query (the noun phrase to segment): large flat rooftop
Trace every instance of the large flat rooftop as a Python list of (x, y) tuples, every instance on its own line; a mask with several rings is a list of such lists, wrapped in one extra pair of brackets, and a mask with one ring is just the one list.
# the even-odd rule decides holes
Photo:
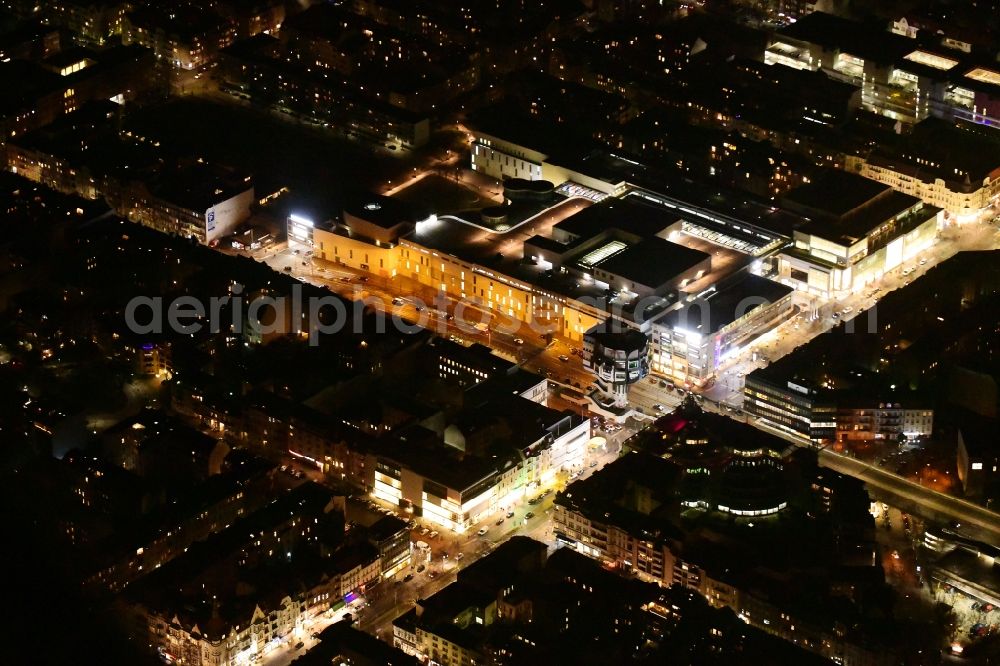
[(786, 205), (790, 205), (812, 212), (833, 217), (842, 217), (865, 205), (891, 189), (888, 185), (844, 171), (831, 169), (824, 172), (810, 183), (802, 185), (785, 194), (783, 201)]
[(702, 335), (706, 335), (717, 332), (753, 310), (783, 298), (792, 292), (792, 288), (762, 277), (747, 273), (736, 278), (726, 286), (667, 313), (663, 319), (663, 323)]
[(680, 245), (654, 236), (627, 247), (596, 265), (596, 268), (620, 277), (625, 280), (655, 288), (672, 280), (675, 276), (690, 270), (711, 257), (704, 252)]

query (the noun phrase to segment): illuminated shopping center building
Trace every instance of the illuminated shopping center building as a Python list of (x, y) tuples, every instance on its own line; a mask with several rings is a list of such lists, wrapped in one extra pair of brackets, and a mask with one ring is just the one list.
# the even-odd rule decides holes
[(942, 209), (927, 205), (915, 197), (895, 191), (887, 185), (842, 171), (830, 170), (817, 179), (790, 192), (782, 202), (786, 208), (807, 218), (808, 222), (793, 232), (793, 246), (780, 252), (778, 272), (780, 280), (800, 290), (824, 296), (832, 296), (857, 291), (932, 247), (943, 221)]
[[(787, 242), (789, 229), (799, 220), (774, 209), (735, 200), (731, 203), (754, 222), (621, 181), (611, 188), (617, 195), (586, 196), (598, 191), (575, 182), (593, 180), (575, 171), (573, 178), (554, 188), (513, 188), (505, 206), (463, 216), (414, 213), (397, 199), (367, 194), (346, 202), (342, 211), (301, 208), (288, 217), (288, 238), (294, 248), (310, 248), (316, 257), (398, 282), (400, 292), (412, 292), (416, 285), (486, 308), (501, 318), (532, 324), (578, 342), (587, 350), (587, 334), (612, 319), (619, 327), (643, 333), (650, 341), (649, 370), (684, 382), (701, 383), (712, 377), (723, 360), (791, 314), (793, 306), (789, 288), (759, 276), (764, 263)], [(594, 155), (575, 166), (605, 174), (638, 167), (611, 154)], [(689, 331), (677, 326), (679, 309), (685, 321), (697, 320)], [(611, 377), (606, 392), (615, 395)]]

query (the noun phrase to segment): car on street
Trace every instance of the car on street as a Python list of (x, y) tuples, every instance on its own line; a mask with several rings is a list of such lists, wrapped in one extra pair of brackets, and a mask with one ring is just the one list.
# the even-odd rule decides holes
[(568, 355), (563, 354), (558, 357), (559, 360), (564, 363), (569, 361), (570, 359)]
[(534, 513), (529, 511), (525, 515), (525, 519), (528, 520), (532, 519), (535, 515)]
[(513, 339), (513, 343), (516, 345), (523, 345), (525, 341), (521, 338), (517, 337)]
[(477, 536), (483, 537), (481, 536), (483, 536), (487, 533), (488, 529), (484, 527), (480, 528), (477, 532)]
[(842, 310), (842, 314), (849, 314), (853, 311), (853, 307), (849, 306), (847, 307), (846, 307)]
[(515, 512), (513, 511), (508, 511), (506, 515), (506, 518), (512, 518), (515, 514)]
[(498, 526), (503, 524), (505, 520), (505, 518), (501, 517), (501, 518), (497, 520), (495, 524)]
[(431, 531), (428, 535), (429, 538), (434, 539), (438, 537), (439, 535), (437, 531)]
[(404, 582), (408, 582), (412, 580), (413, 578), (413, 574), (408, 574), (403, 578)]
[(417, 566), (416, 571), (417, 573), (421, 573), (425, 570), (425, 566), (422, 564)]
[(403, 304), (403, 300), (399, 297), (394, 297), (392, 300), (392, 305), (397, 306), (399, 306)]
[(464, 553), (459, 552), (456, 556), (455, 560), (462, 560), (464, 557)]
[(433, 579), (437, 576), (436, 575), (434, 571), (429, 571), (427, 574), (428, 578)]

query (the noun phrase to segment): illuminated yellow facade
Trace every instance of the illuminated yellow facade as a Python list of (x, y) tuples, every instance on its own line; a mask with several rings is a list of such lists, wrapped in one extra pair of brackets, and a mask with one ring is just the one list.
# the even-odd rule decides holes
[(570, 298), (545, 291), (531, 284), (423, 246), (405, 238), (399, 245), (399, 258), (396, 266), (399, 274), (457, 299), (467, 299), (490, 309), (511, 320), (548, 327), (554, 327), (554, 331), (567, 338), (581, 341), (586, 330), (606, 319), (606, 313)]
[(399, 256), (399, 247), (365, 239), (357, 239), (322, 228), (316, 228), (313, 233), (313, 244), (315, 256), (328, 261), (335, 262), (356, 270), (368, 272), (378, 276), (390, 278), (396, 275)]
[[(919, 198), (925, 203), (945, 210), (949, 217), (960, 223), (978, 220), (980, 215), (1000, 194), (1000, 167), (980, 182), (967, 181), (960, 184), (937, 177), (930, 177), (911, 168), (896, 168), (887, 164), (874, 164), (861, 157), (849, 157), (847, 157), (846, 169), (889, 186), (895, 190)], [(933, 164), (928, 164), (928, 168), (933, 168)], [(961, 178), (956, 173), (956, 179)]]

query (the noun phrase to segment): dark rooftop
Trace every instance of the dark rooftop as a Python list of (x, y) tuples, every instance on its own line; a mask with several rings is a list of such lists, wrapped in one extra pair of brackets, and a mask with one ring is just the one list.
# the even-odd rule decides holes
[(791, 208), (800, 210), (803, 214), (813, 216), (842, 217), (863, 206), (879, 196), (891, 191), (891, 187), (873, 180), (838, 169), (830, 169), (823, 172), (810, 183), (799, 186), (786, 194), (783, 202)]
[(311, 648), (308, 652), (297, 657), (291, 663), (295, 666), (329, 666), (333, 663), (342, 663), (354, 666), (417, 666), (418, 660), (370, 634), (355, 628), (350, 622), (342, 620), (324, 629), (319, 635), (319, 644)]
[(917, 42), (889, 31), (883, 26), (858, 22), (823, 12), (815, 11), (799, 19), (794, 23), (778, 31), (778, 36), (812, 43), (836, 49), (859, 57), (878, 59), (884, 62), (892, 61), (918, 48)]
[(704, 335), (716, 332), (735, 321), (740, 317), (761, 306), (780, 300), (793, 291), (791, 287), (746, 272), (733, 282), (702, 298), (686, 304), (678, 310), (671, 310), (664, 318), (664, 322), (672, 326), (680, 326), (686, 330)]
[(996, 178), (1000, 167), (1000, 138), (994, 129), (961, 121), (950, 122), (935, 118), (928, 118), (915, 125), (909, 134), (894, 137), (888, 142), (880, 142), (868, 159), (873, 164), (887, 166), (927, 182), (940, 178), (950, 183), (950, 187), (972, 191), (981, 187), (985, 178)]
[(644, 239), (636, 244), (630, 246), (596, 265), (597, 268), (635, 283), (641, 284), (655, 289), (710, 258), (707, 253), (671, 242), (658, 237)]
[(352, 215), (385, 229), (390, 229), (401, 224), (414, 222), (414, 216), (411, 207), (399, 199), (367, 192), (348, 192), (345, 196), (344, 213)]

